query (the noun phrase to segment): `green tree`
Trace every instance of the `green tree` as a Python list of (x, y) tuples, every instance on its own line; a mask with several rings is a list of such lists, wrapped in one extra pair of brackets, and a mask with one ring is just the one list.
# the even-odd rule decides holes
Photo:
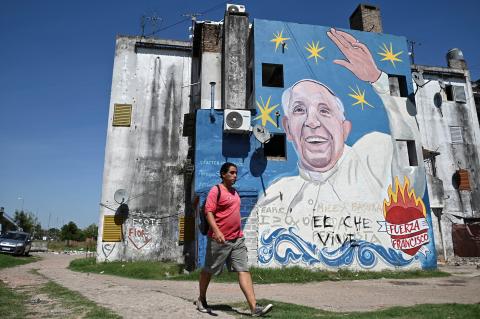
[(14, 216), (14, 220), (24, 232), (32, 233), (36, 231), (41, 230), (41, 226), (36, 217), (30, 212), (26, 212), (22, 210), (23, 211), (15, 211)]
[(83, 232), (86, 238), (94, 238), (95, 240), (97, 239), (98, 231), (98, 227), (96, 224), (92, 224), (88, 226), (83, 230)]
[(81, 229), (79, 229), (77, 225), (72, 221), (68, 222), (70, 223), (63, 225), (60, 231), (60, 236), (61, 240), (71, 240), (82, 241), (85, 239), (85, 235), (83, 233)]
[(48, 238), (51, 240), (59, 240), (60, 238), (60, 230), (56, 228), (50, 228), (47, 233)]

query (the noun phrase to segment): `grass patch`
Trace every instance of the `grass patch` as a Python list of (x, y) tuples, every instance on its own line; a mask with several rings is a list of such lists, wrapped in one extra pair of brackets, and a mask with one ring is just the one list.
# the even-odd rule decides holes
[[(450, 274), (436, 270), (422, 270), (400, 271), (387, 271), (375, 272), (361, 271), (357, 272), (348, 270), (340, 270), (336, 272), (320, 270), (313, 270), (297, 267), (290, 267), (275, 269), (257, 268), (253, 267), (250, 270), (254, 283), (259, 284), (282, 283), (301, 283), (325, 281), (358, 280), (381, 279), (381, 278), (394, 279), (411, 279), (420, 278), (443, 277), (449, 276)], [(215, 277), (213, 281), (220, 282), (237, 282), (237, 274), (225, 271), (220, 275)], [(168, 279), (174, 280), (198, 280), (199, 275), (199, 271), (197, 271), (186, 275), (182, 274)]]
[[(321, 310), (314, 308), (292, 304), (266, 300), (259, 300), (259, 303), (265, 305), (269, 303), (274, 304), (274, 309), (264, 318), (283, 318), (287, 319), (294, 318), (312, 318), (335, 319), (341, 318), (366, 319), (402, 318), (427, 319), (448, 318), (452, 319), (459, 318), (480, 318), (480, 304), (426, 304), (409, 307), (394, 307), (383, 310), (364, 312), (344, 312), (340, 313)], [(241, 318), (250, 313), (246, 303), (239, 303), (231, 306), (241, 311), (235, 311), (232, 307), (223, 305), (213, 306), (213, 309), (221, 310), (229, 313)]]
[(48, 294), (50, 297), (55, 299), (62, 304), (62, 306), (72, 311), (77, 314), (80, 314), (82, 318), (99, 318), (97, 319), (106, 318), (122, 318), (110, 310), (100, 306), (89, 300), (78, 293), (70, 290), (51, 281), (50, 281), (41, 288), (40, 287), (40, 292)]
[[(338, 272), (313, 270), (297, 267), (290, 267), (275, 269), (258, 268), (252, 267), (251, 272), (253, 281), (257, 284), (284, 283), (302, 283), (324, 281), (357, 280), (378, 279), (382, 278), (393, 279), (411, 279), (420, 278), (443, 277), (449, 276), (450, 274), (436, 270), (387, 271), (375, 272), (361, 271), (357, 272), (348, 270), (339, 270)], [(154, 279), (161, 280), (165, 279), (176, 280), (187, 280), (194, 281), (199, 279), (199, 270), (188, 274), (183, 274), (183, 265), (172, 263), (149, 261), (121, 262), (110, 262), (96, 263), (95, 258), (84, 258), (71, 261), (69, 268), (75, 271), (84, 272), (101, 273), (139, 279)], [(217, 282), (237, 282), (237, 274), (224, 271), (222, 274), (213, 278)]]
[(96, 251), (96, 243), (88, 242), (74, 242), (76, 243), (70, 245), (65, 241), (49, 241), (47, 246), (49, 251), (63, 252), (78, 251), (87, 251), (92, 252)]
[(175, 263), (148, 261), (124, 262), (119, 261), (111, 262), (96, 263), (95, 258), (82, 258), (73, 260), (70, 264), (68, 268), (75, 271), (84, 272), (101, 273), (131, 278), (142, 279), (149, 279), (162, 280), (172, 276), (176, 276), (183, 272), (183, 266)]
[(25, 305), (29, 297), (22, 293), (18, 293), (12, 289), (8, 287), (0, 280), (0, 311), (1, 317), (5, 319), (14, 318), (25, 318), (27, 313)]
[(40, 260), (38, 259), (40, 258), (29, 256), (30, 257), (18, 256), (4, 254), (0, 254), (0, 269), (26, 264)]

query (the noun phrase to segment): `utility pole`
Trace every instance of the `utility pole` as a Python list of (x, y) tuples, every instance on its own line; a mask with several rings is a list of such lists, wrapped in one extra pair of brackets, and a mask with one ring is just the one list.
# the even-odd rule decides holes
[(189, 37), (193, 42), (193, 37), (195, 24), (197, 20), (197, 17), (203, 15), (202, 13), (186, 13), (181, 16), (188, 17), (192, 18), (191, 19), (192, 24), (190, 28), (190, 33)]
[(415, 60), (415, 51), (414, 53), (415, 46), (416, 44), (421, 45), (421, 43), (417, 43), (416, 41), (411, 40), (407, 40), (408, 44), (409, 44), (409, 48), (410, 52), (409, 51), (411, 65), (415, 63), (414, 58)]

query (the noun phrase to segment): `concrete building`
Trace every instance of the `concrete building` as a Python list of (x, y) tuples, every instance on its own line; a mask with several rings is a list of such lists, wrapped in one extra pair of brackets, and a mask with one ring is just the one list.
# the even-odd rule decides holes
[(220, 181), (218, 171), (223, 162), (230, 161), (239, 167), (239, 176), (236, 187), (242, 199), (241, 216), (251, 265), (262, 267), (300, 266), (327, 269), (365, 270), (435, 268), (438, 257), (449, 260), (456, 256), (475, 253), (476, 242), (465, 237), (475, 231), (479, 215), (479, 125), (474, 103), (475, 94), (460, 50), (449, 51), (449, 68), (411, 65), (405, 37), (384, 34), (378, 7), (360, 4), (350, 18), (350, 30), (337, 30), (327, 27), (256, 19), (250, 20), (244, 5), (227, 5), (223, 22), (197, 21), (194, 25), (192, 44), (181, 42), (128, 37), (118, 37), (114, 66), (102, 195), (97, 260), (166, 259), (183, 260), (192, 268), (202, 266), (207, 240), (196, 227), (203, 202), (212, 186)]
[[(327, 27), (254, 19), (251, 26), (246, 22), (247, 14), (238, 10), (226, 11), (223, 25), (205, 22), (196, 24), (193, 46), (193, 82), (201, 81), (199, 96), (195, 101), (195, 129), (192, 133), (192, 160), (195, 164), (193, 192), (196, 197), (196, 215), (201, 214), (201, 205), (212, 185), (219, 182), (218, 169), (224, 161), (232, 161), (239, 167), (239, 177), (236, 186), (242, 200), (241, 216), (251, 265), (262, 267), (278, 267), (291, 265), (329, 269), (346, 268), (360, 270), (431, 268), (436, 266), (436, 255), (425, 178), (421, 140), (414, 116), (407, 112), (412, 106), (413, 87), (406, 38), (381, 34), (381, 23), (372, 24), (372, 16), (379, 18), (379, 8), (361, 5), (351, 19), (356, 29), (367, 28), (369, 32), (333, 30)], [(325, 152), (325, 144), (336, 144), (340, 141), (327, 136), (314, 122), (322, 117), (335, 117), (335, 103), (342, 106), (344, 115), (341, 142), (345, 147), (328, 169), (316, 171), (306, 169), (308, 149)], [(307, 111), (289, 105), (290, 97), (295, 93), (304, 96), (316, 96), (318, 87), (338, 101), (319, 112), (317, 120), (306, 117), (304, 125), (318, 131), (305, 143), (301, 139), (302, 132), (293, 130), (291, 107), (299, 114)], [(345, 58), (348, 53), (344, 47), (351, 38), (371, 52), (371, 59), (362, 60), (362, 70), (367, 64), (372, 66), (374, 78), (365, 77), (332, 61)], [(205, 237), (196, 232), (196, 266), (203, 265)], [(202, 81), (208, 76), (208, 82), (216, 82), (214, 95)], [(379, 42), (384, 44), (384, 56), (376, 54)], [(228, 92), (237, 92), (233, 102), (229, 100)], [(404, 215), (397, 213), (406, 209), (417, 212)], [(208, 104), (209, 93), (214, 102)], [(203, 61), (203, 52), (208, 55)]]
[(415, 88), (416, 116), (421, 133), (427, 170), (428, 189), (430, 197), (430, 205), (434, 214), (433, 221), (435, 233), (437, 253), (440, 259), (449, 261), (455, 257), (480, 257), (480, 244), (477, 239), (480, 234), (480, 187), (479, 183), (480, 173), (480, 129), (470, 75), (462, 53), (459, 49), (452, 49), (447, 54), (448, 67), (438, 67), (419, 65), (412, 65), (412, 69), (416, 82)]
[(183, 261), (183, 233), (179, 232), (179, 225), (184, 223), (186, 196), (188, 192), (190, 181), (185, 182), (185, 162), (188, 150), (188, 138), (183, 136), (183, 115), (190, 112), (191, 44), (186, 42), (158, 40), (135, 37), (119, 36), (116, 40), (116, 44), (105, 157), (97, 252), (97, 260), (155, 260), (166, 259)]

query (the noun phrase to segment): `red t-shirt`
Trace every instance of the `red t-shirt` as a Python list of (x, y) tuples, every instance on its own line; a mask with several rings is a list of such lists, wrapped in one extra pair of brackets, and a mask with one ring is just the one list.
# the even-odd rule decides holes
[[(222, 185), (219, 185), (221, 192), (220, 197), (217, 204), (218, 189), (216, 185), (212, 187), (207, 197), (205, 205), (205, 212), (212, 212), (215, 218), (216, 223), (223, 234), (226, 240), (231, 240), (243, 237), (243, 233), (241, 229), (240, 198), (238, 192), (234, 190), (230, 191)], [(211, 227), (208, 232), (208, 237), (213, 237), (213, 232)]]

